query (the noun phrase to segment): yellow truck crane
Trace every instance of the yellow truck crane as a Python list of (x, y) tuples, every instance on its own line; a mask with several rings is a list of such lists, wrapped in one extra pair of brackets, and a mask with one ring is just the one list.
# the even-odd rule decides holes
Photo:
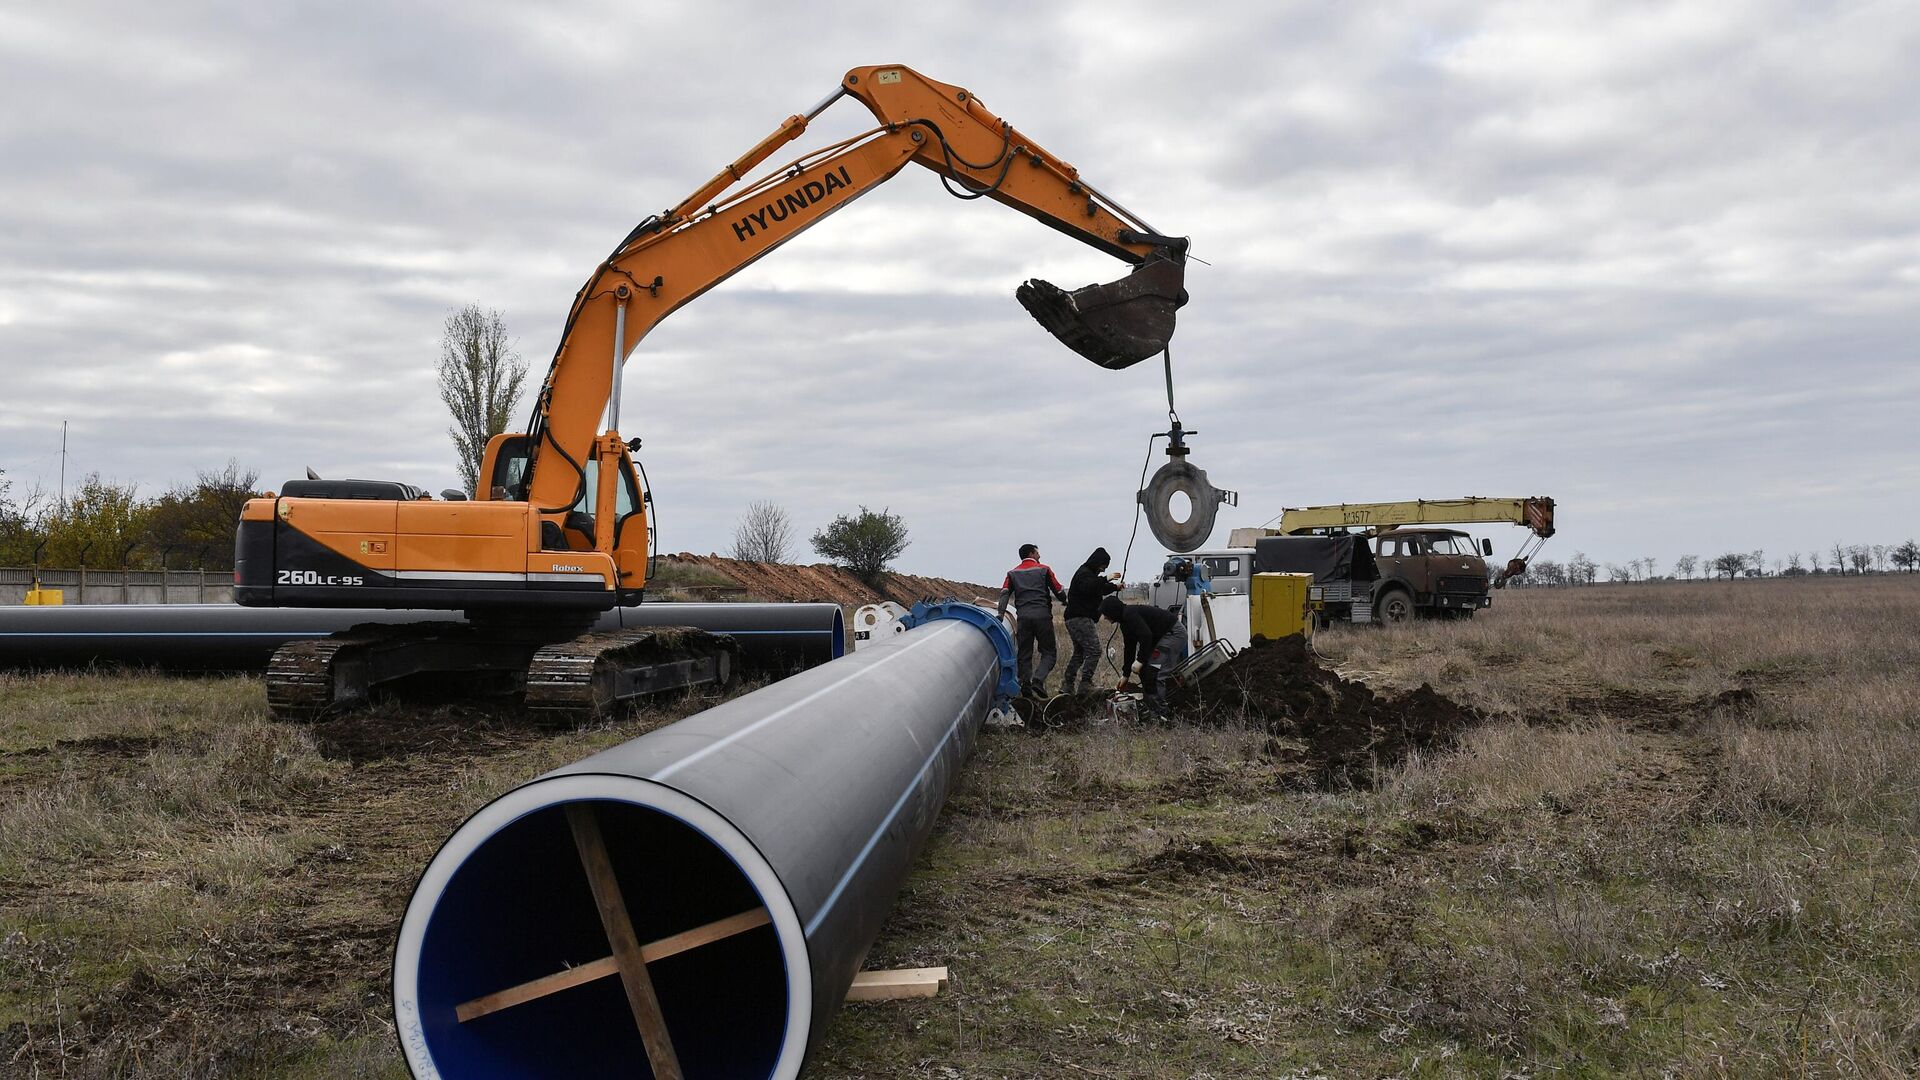
[[(962, 87), (935, 81), (899, 64), (853, 68), (824, 100), (786, 122), (671, 208), (642, 220), (594, 270), (575, 298), (525, 431), (496, 436), (486, 448), (477, 493), (434, 499), (404, 484), (381, 481), (292, 481), (275, 496), (247, 502), (238, 525), (234, 598), (242, 605), (268, 607), (428, 608), (466, 612), (466, 622), (403, 628), (372, 627), (281, 648), (267, 672), (267, 697), (276, 716), (302, 718), (365, 699), (370, 686), (416, 674), (491, 675), (519, 683), (529, 709), (577, 715), (597, 713), (630, 696), (726, 677), (722, 658), (699, 655), (698, 642), (667, 643), (654, 629), (588, 634), (599, 613), (639, 601), (648, 578), (648, 496), (631, 454), (641, 445), (618, 431), (622, 373), (628, 356), (655, 324), (914, 163), (930, 170), (961, 200), (991, 199), (1134, 267), (1125, 279), (1069, 292), (1037, 279), (1021, 284), (1015, 295), (1032, 316), (1070, 348), (1104, 368), (1119, 369), (1165, 352), (1184, 293), (1187, 240), (1156, 232)], [(801, 136), (815, 117), (844, 96), (868, 108), (878, 125), (752, 177), (778, 149)]]
[(1548, 497), (1504, 498), (1470, 497), (1456, 499), (1344, 504), (1284, 509), (1278, 528), (1235, 529), (1231, 542), (1233, 548), (1256, 548), (1260, 538), (1361, 535), (1371, 540), (1374, 580), (1362, 590), (1371, 594), (1373, 616), (1383, 622), (1405, 621), (1420, 612), (1468, 614), (1488, 604), (1489, 573), (1483, 557), (1492, 555), (1492, 541), (1475, 542), (1465, 532), (1442, 525), (1509, 523), (1528, 528), (1530, 535), (1519, 551), (1490, 581), (1493, 589), (1524, 573), (1530, 560), (1554, 533), (1555, 500)]

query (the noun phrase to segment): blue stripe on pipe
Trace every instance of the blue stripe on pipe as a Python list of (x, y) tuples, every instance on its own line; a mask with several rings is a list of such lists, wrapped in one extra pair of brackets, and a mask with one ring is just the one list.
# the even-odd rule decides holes
[(915, 777), (901, 794), (886, 817), (842, 876), (819, 910), (803, 930), (810, 937), (833, 907), (875, 846), (900, 813), (909, 797), (918, 789), (932, 766), (939, 758), (957, 731), (983, 686), (998, 673), (998, 667), (991, 669), (971, 693), (953, 723)]

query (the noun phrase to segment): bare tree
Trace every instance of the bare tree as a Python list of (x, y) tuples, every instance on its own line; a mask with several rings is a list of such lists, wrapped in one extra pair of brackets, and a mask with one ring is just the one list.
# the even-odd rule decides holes
[(1876, 544), (1871, 547), (1874, 567), (1877, 571), (1885, 569), (1892, 546), (1885, 544)]
[(487, 443), (495, 435), (505, 431), (526, 377), (527, 367), (509, 340), (501, 313), (469, 304), (450, 313), (444, 324), (438, 373), (440, 394), (454, 421), (448, 431), (455, 445), (461, 479), (470, 495), (478, 492), (479, 472)]
[(1746, 553), (1728, 552), (1711, 560), (1710, 569), (1716, 573), (1724, 574), (1728, 580), (1733, 580), (1746, 566), (1749, 557)]
[(1569, 578), (1571, 584), (1593, 584), (1598, 570), (1597, 564), (1582, 552), (1576, 551), (1568, 564)]
[(1757, 549), (1750, 555), (1750, 566), (1748, 570), (1748, 577), (1763, 577), (1765, 573), (1765, 566), (1764, 549)]
[(1806, 572), (1801, 553), (1794, 551), (1789, 553), (1785, 574), (1800, 576)]
[(1695, 571), (1699, 564), (1698, 556), (1689, 554), (1682, 556), (1675, 560), (1675, 574), (1689, 580), (1693, 578)]
[(1830, 550), (1835, 571), (1842, 574), (1846, 573), (1846, 547), (1839, 542), (1835, 542)]
[(779, 563), (787, 561), (793, 540), (793, 526), (788, 514), (779, 506), (769, 501), (757, 501), (751, 504), (735, 529), (732, 553), (733, 558), (746, 561)]
[(1865, 545), (1852, 545), (1847, 550), (1847, 556), (1853, 567), (1856, 574), (1865, 574), (1872, 560), (1870, 549)]

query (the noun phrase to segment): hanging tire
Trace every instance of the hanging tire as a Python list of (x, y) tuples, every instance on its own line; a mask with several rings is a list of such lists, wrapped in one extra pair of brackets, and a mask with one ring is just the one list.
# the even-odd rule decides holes
[(1415, 611), (1413, 598), (1405, 589), (1391, 588), (1382, 592), (1374, 605), (1375, 619), (1383, 625), (1407, 623), (1413, 620)]

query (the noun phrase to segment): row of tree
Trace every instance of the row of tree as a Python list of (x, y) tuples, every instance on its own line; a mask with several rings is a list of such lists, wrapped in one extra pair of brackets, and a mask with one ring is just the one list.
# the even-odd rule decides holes
[[(899, 515), (892, 514), (887, 508), (875, 513), (863, 505), (857, 514), (841, 514), (810, 537), (810, 545), (821, 556), (843, 566), (863, 580), (874, 584), (910, 543), (908, 531)], [(787, 563), (792, 553), (796, 533), (791, 518), (781, 506), (765, 500), (752, 503), (736, 527), (730, 556), (737, 559), (760, 562)]]
[(1600, 565), (1579, 551), (1564, 563), (1535, 559), (1519, 583), (1540, 586), (1590, 585), (1603, 580), (1618, 583), (1660, 580), (1692, 580), (1698, 577), (1730, 579), (1745, 577), (1864, 574), (1892, 570), (1920, 572), (1920, 544), (1911, 539), (1901, 544), (1834, 544), (1828, 551), (1791, 552), (1768, 561), (1765, 551), (1729, 552), (1709, 558), (1688, 554), (1674, 560), (1669, 575), (1658, 574), (1658, 561), (1651, 556)]
[(0, 473), (0, 565), (107, 568), (232, 568), (235, 526), (244, 502), (256, 494), (258, 474), (230, 461), (223, 470), (201, 472), (194, 483), (178, 485), (155, 497), (141, 498), (135, 485), (110, 483), (93, 474), (65, 496), (35, 485), (16, 492), (10, 480)]

